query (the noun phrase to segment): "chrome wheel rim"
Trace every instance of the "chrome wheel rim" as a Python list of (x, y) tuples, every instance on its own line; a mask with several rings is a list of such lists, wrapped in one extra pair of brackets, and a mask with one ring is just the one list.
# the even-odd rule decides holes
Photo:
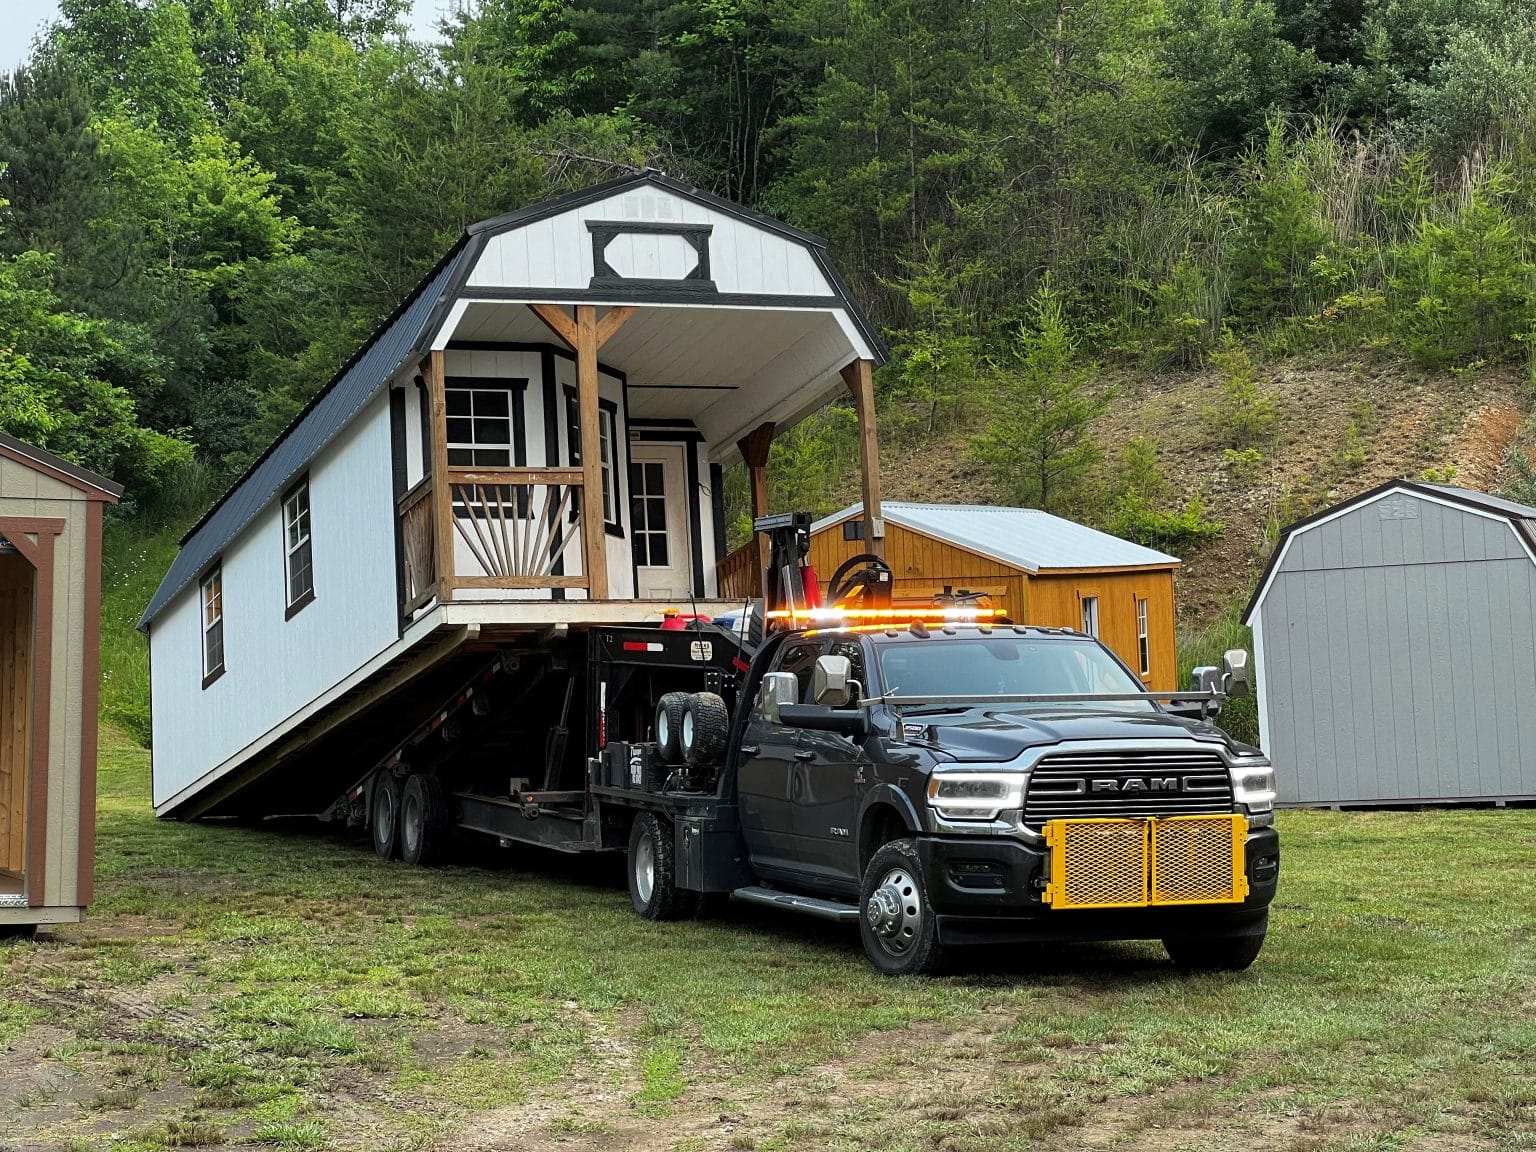
[(651, 835), (647, 832), (641, 838), (636, 848), (635, 867), (635, 879), (636, 891), (642, 903), (649, 903), (654, 892), (655, 876), (655, 845)]
[(911, 872), (903, 867), (889, 870), (867, 900), (865, 911), (866, 920), (874, 936), (884, 950), (894, 956), (903, 956), (912, 950), (921, 936), (924, 914), (920, 889)]

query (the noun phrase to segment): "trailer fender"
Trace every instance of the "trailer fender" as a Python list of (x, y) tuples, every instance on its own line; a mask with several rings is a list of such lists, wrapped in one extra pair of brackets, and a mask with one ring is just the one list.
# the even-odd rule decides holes
[(890, 840), (922, 831), (922, 821), (911, 800), (903, 791), (888, 783), (878, 783), (862, 799), (859, 815), (859, 863), (861, 871), (867, 862), (880, 847)]

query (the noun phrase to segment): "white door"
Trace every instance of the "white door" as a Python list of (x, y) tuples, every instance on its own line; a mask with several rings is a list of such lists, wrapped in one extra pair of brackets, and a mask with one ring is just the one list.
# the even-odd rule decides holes
[(691, 557), (689, 551), (688, 511), (683, 444), (631, 443), (630, 450), (631, 538), (637, 578), (636, 593), (638, 599), (681, 599), (689, 596), (691, 587)]

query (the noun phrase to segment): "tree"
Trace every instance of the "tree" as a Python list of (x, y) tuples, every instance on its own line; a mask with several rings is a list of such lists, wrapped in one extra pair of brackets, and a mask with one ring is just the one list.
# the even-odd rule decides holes
[(1012, 500), (1049, 511), (1070, 510), (1088, 470), (1103, 457), (1091, 434), (1091, 423), (1107, 410), (1111, 393), (1091, 384), (1097, 366), (1081, 359), (1079, 341), (1068, 325), (1061, 297), (1044, 281), (1030, 300), (1030, 322), (1020, 328), (1009, 358), (997, 366), (998, 379), (993, 420), (987, 432), (975, 443), (974, 454), (995, 484)]

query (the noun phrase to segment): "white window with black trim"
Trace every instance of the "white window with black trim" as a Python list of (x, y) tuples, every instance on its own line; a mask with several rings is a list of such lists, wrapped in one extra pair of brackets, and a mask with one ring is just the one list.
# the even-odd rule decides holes
[[(447, 463), (451, 468), (494, 469), (524, 465), (522, 393), (526, 380), (511, 387), (498, 381), (483, 384), (452, 383), (444, 390), (447, 413)], [(479, 485), (474, 488), (474, 508), (464, 502), (462, 490), (454, 492), (453, 514), (462, 519), (494, 516), (491, 506), (500, 500), (503, 512), (510, 514), (513, 497), (512, 485)], [(530, 510), (527, 486), (517, 485), (517, 515), (526, 519)]]
[(222, 578), (221, 564), (217, 564), (200, 580), (200, 597), (202, 610), (203, 676), (202, 687), (206, 688), (225, 672), (223, 619)]
[(1099, 638), (1099, 600), (1097, 596), (1082, 596), (1081, 601), (1081, 631), (1085, 634), (1095, 638)]
[[(623, 536), (620, 507), (619, 471), (615, 466), (616, 448), (618, 441), (618, 411), (616, 402), (599, 399), (599, 430), (604, 526), (610, 534)], [(581, 444), (579, 394), (567, 385), (564, 391), (565, 401), (566, 428), (569, 462), (573, 467), (583, 464)], [(580, 499), (573, 501), (570, 517), (572, 522), (580, 515)]]
[(285, 494), (282, 504), (282, 510), (286, 596), (286, 617), (290, 618), (315, 598), (312, 546), (312, 528), (309, 481), (307, 476)]
[(1141, 676), (1146, 677), (1150, 675), (1150, 655), (1148, 621), (1148, 600), (1143, 597), (1136, 597), (1136, 610), (1139, 662), (1139, 669)]

